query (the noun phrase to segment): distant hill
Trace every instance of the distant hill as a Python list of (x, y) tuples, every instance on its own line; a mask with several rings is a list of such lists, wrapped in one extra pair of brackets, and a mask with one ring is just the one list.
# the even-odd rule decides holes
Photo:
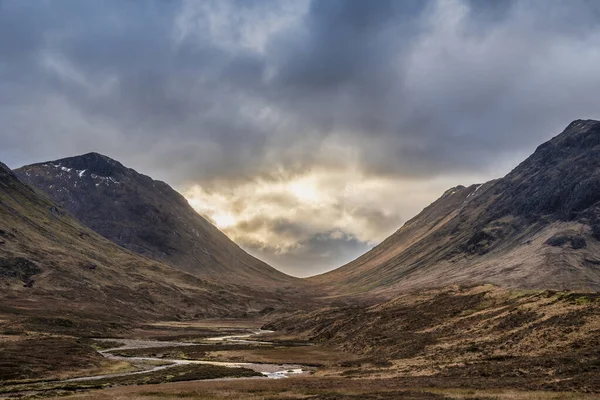
[(352, 262), (335, 270), (309, 279), (310, 282), (338, 293), (353, 294), (368, 292), (386, 292), (427, 287), (440, 287), (456, 283), (491, 283), (507, 287), (600, 290), (600, 122), (592, 120), (578, 120), (573, 122), (558, 136), (538, 147), (535, 153), (503, 178), (480, 185), (460, 186), (450, 189), (378, 246)]
[(265, 289), (282, 289), (288, 284), (301, 284), (301, 280), (286, 275), (248, 254), (193, 209), (182, 195), (163, 182), (154, 180), (133, 170), (110, 158), (97, 153), (90, 153), (79, 156), (30, 165), (15, 170), (15, 174), (24, 182), (43, 191), (85, 225), (114, 242), (134, 252), (168, 264), (180, 270), (202, 277), (207, 277), (225, 282)]

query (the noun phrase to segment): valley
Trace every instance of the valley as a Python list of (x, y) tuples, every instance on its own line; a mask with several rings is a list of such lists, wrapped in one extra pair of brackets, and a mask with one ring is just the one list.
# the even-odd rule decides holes
[[(487, 285), (428, 290), (368, 306), (343, 305), (296, 312), (279, 319), (215, 319), (192, 321), (167, 321), (139, 325), (107, 338), (86, 338), (71, 336), (67, 330), (60, 334), (25, 332), (11, 336), (6, 330), (0, 337), (3, 355), (0, 370), (5, 378), (12, 369), (7, 362), (32, 364), (33, 357), (48, 358), (48, 345), (56, 350), (58, 341), (64, 341), (62, 353), (52, 357), (53, 369), (27, 375), (23, 370), (19, 379), (4, 379), (0, 387), (0, 398), (65, 398), (88, 399), (125, 397), (135, 399), (195, 398), (200, 399), (240, 398), (261, 399), (399, 399), (593, 399), (600, 391), (600, 342), (600, 298), (597, 294), (547, 291), (513, 291)], [(92, 370), (86, 365), (93, 354), (97, 366)], [(72, 351), (80, 347), (81, 355)]]
[(0, 398), (147, 399), (193, 398), (296, 399), (591, 399), (600, 397), (600, 239), (598, 235), (600, 212), (600, 121), (576, 120), (503, 178), (477, 185), (453, 187), (372, 250), (336, 270), (305, 279), (290, 277), (248, 254), (197, 212), (172, 188), (96, 152), (27, 166), (14, 172), (0, 163)]
[(0, 0), (0, 400), (600, 400), (600, 0)]

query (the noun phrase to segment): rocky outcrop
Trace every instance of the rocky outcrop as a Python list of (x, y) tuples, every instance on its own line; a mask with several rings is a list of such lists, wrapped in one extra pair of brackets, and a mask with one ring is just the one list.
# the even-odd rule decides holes
[(8, 185), (10, 182), (16, 179), (16, 177), (12, 171), (4, 164), (0, 162), (0, 183), (4, 186)]
[(9, 257), (5, 258), (0, 258), (0, 277), (7, 278), (15, 278), (21, 280), (26, 283), (30, 281), (33, 276), (42, 272), (42, 269), (34, 263), (27, 259), (22, 257)]
[(566, 245), (570, 246), (573, 249), (581, 249), (586, 247), (587, 245), (586, 239), (580, 234), (564, 233), (558, 233), (549, 238), (545, 243), (550, 246), (557, 247), (562, 247)]

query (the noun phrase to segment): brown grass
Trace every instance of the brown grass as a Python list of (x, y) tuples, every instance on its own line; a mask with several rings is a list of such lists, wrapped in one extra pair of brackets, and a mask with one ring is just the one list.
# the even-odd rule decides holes
[(331, 366), (357, 359), (351, 354), (341, 352), (335, 349), (322, 346), (296, 346), (294, 347), (260, 347), (251, 349), (233, 350), (214, 351), (209, 353), (207, 357), (220, 361), (244, 362), (265, 363), (287, 363), (321, 367), (326, 366)]
[(92, 347), (73, 338), (53, 337), (40, 337), (38, 338), (27, 338), (23, 340), (0, 343), (0, 381), (63, 376), (83, 369), (98, 368), (111, 364), (99, 354)]
[(186, 382), (139, 387), (120, 387), (70, 396), (67, 399), (98, 400), (104, 399), (157, 400), (183, 398), (203, 400), (232, 399), (263, 400), (290, 399), (333, 400), (412, 399), (416, 400), (453, 399), (506, 400), (520, 399), (531, 400), (587, 400), (598, 399), (597, 395), (592, 394), (532, 391), (519, 391), (512, 389), (479, 390), (438, 388), (431, 388), (407, 385), (403, 382), (391, 380), (359, 379), (333, 379), (308, 377), (306, 378), (292, 378), (284, 380), (245, 380)]
[[(260, 338), (265, 340), (282, 339), (273, 345), (243, 344), (199, 344), (194, 346), (122, 351), (124, 355), (160, 355), (174, 357), (254, 362), (291, 363), (318, 365), (314, 375), (277, 381), (269, 380), (188, 383), (183, 386), (162, 385), (144, 388), (146, 395), (140, 394), (139, 388), (120, 389), (113, 393), (130, 398), (236, 398), (276, 399), (291, 398), (331, 399), (409, 398), (508, 399), (521, 397), (528, 399), (595, 398), (591, 393), (600, 393), (600, 296), (595, 294), (528, 291), (507, 291), (489, 286), (429, 291), (401, 297), (375, 306), (333, 307), (310, 313), (299, 313), (272, 325), (282, 331)], [(169, 323), (141, 327), (146, 337), (200, 338), (227, 334), (203, 324)], [(241, 330), (242, 323), (229, 325), (229, 329)], [(70, 390), (82, 390), (98, 386), (76, 386)], [(15, 335), (6, 335), (6, 343), (14, 342)], [(129, 381), (113, 382), (109, 384), (134, 384)], [(576, 393), (572, 395), (554, 395), (560, 392)], [(123, 336), (132, 336), (132, 332), (123, 332)], [(526, 394), (515, 389), (529, 390)], [(89, 343), (80, 340), (79, 346)], [(307, 341), (317, 345), (306, 346)]]
[(345, 363), (346, 370), (340, 369), (339, 374), (355, 377), (410, 377), (431, 376), (451, 382), (457, 379), (465, 380), (472, 388), (519, 387), (532, 389), (600, 392), (600, 294), (542, 291), (512, 292), (489, 286), (425, 291), (415, 294), (405, 295), (381, 304), (369, 307), (332, 307), (315, 312), (299, 313), (268, 326), (281, 332), (287, 338), (294, 337), (334, 347), (362, 357), (353, 363)]

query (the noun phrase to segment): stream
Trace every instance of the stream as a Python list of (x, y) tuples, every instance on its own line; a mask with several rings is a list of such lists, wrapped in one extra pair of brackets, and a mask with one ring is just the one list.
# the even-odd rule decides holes
[[(301, 365), (289, 364), (251, 363), (237, 362), (225, 362), (179, 359), (169, 359), (154, 357), (132, 357), (118, 356), (112, 353), (116, 351), (150, 348), (196, 346), (203, 344), (199, 343), (162, 341), (151, 340), (98, 338), (93, 340), (108, 342), (116, 341), (124, 345), (99, 351), (107, 359), (132, 362), (155, 362), (163, 364), (139, 371), (81, 377), (64, 380), (67, 382), (84, 381), (126, 376), (145, 374), (170, 368), (178, 365), (199, 364), (222, 366), (232, 368), (248, 368), (260, 373), (266, 378), (275, 379), (287, 378), (291, 375), (296, 375), (305, 373)], [(204, 338), (202, 342), (215, 343), (213, 342), (242, 344), (274, 345), (274, 342), (249, 340), (252, 337), (272, 332), (264, 330), (258, 330), (251, 333)], [(241, 379), (239, 378), (223, 378), (227, 379)]]

